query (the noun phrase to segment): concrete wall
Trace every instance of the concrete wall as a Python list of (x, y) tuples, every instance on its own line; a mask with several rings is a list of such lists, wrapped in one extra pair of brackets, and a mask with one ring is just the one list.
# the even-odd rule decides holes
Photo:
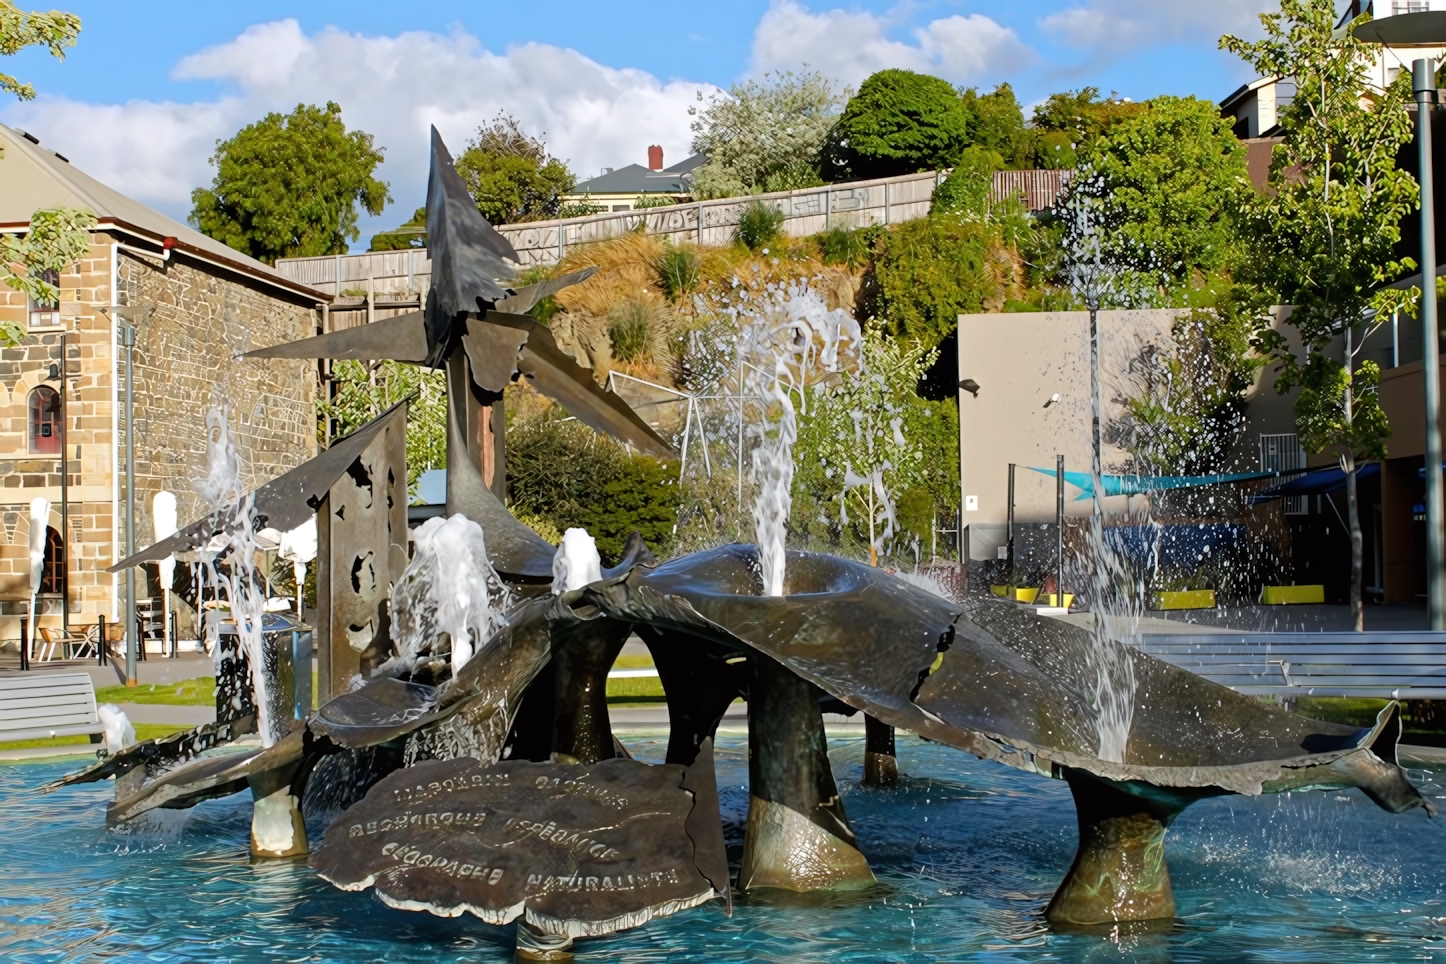
[[(18, 637), (18, 601), (28, 597), (29, 501), (39, 495), (52, 502), (50, 525), (60, 531), (60, 458), (30, 454), (27, 427), (28, 393), (42, 382), (59, 390), (62, 380), (49, 378), (49, 365), (60, 362), (61, 331), (66, 333), (64, 390), (70, 463), (68, 556), (70, 608), (76, 622), (92, 623), (99, 612), (113, 618), (118, 608), (117, 579), (103, 570), (115, 562), (123, 539), (119, 508), (123, 489), (123, 355), (111, 320), (101, 307), (154, 305), (154, 312), (139, 323), (134, 357), (138, 547), (152, 542), (151, 499), (163, 487), (177, 494), (180, 523), (186, 525), (207, 511), (192, 483), (206, 475), (206, 408), (228, 403), (248, 485), (260, 484), (315, 453), (314, 364), (302, 361), (235, 362), (233, 354), (250, 346), (282, 342), (313, 334), (318, 320), (315, 308), (272, 287), (241, 281), (240, 276), (175, 254), (168, 262), (138, 257), (113, 246), (109, 233), (95, 233), (88, 257), (61, 275), (60, 325), (31, 328), (22, 347), (0, 351), (0, 608), (0, 639)], [(0, 320), (30, 322), (25, 296), (0, 285)], [(59, 625), (58, 615), (44, 619), (44, 625)]]
[[(989, 534), (1006, 521), (1008, 463), (1016, 463), (1016, 519), (1023, 523), (1053, 521), (1055, 514), (1055, 479), (1030, 468), (1054, 468), (1056, 454), (1064, 454), (1066, 472), (1091, 471), (1091, 410), (1089, 319), (1087, 311), (961, 315), (959, 319), (959, 377), (980, 383), (978, 397), (960, 389), (961, 488), (965, 503), (963, 524)], [(1126, 398), (1130, 397), (1129, 366), (1147, 346), (1173, 354), (1172, 328), (1180, 310), (1100, 311), (1099, 315), (1104, 429), (1124, 414)], [(1273, 373), (1263, 370), (1248, 395), (1247, 427), (1226, 471), (1256, 471), (1259, 467), (1259, 434), (1293, 433), (1292, 396), (1277, 396), (1272, 389)], [(1129, 453), (1106, 442), (1103, 448), (1103, 471), (1107, 474), (1123, 471)], [(1066, 515), (1088, 516), (1093, 502), (1076, 500), (1081, 490), (1066, 485)], [(1120, 496), (1104, 499), (1107, 513), (1125, 513), (1130, 500)], [(1060, 401), (1045, 404), (1057, 392)]]

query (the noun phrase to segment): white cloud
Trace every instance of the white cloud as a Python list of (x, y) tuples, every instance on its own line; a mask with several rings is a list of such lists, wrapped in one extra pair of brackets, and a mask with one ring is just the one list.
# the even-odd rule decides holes
[(1260, 0), (1156, 0), (1145, 4), (1134, 0), (1087, 0), (1081, 4), (1040, 19), (1040, 26), (1063, 43), (1089, 52), (1097, 58), (1106, 58), (1141, 46), (1185, 40), (1197, 41), (1203, 36), (1212, 42), (1225, 32), (1253, 36), (1259, 33)]
[(381, 220), (401, 221), (423, 202), (427, 174), (429, 125), (435, 124), (454, 152), (498, 110), (511, 111), (531, 134), (546, 132), (549, 148), (583, 177), (606, 167), (645, 162), (648, 144), (663, 144), (668, 163), (684, 159), (690, 140), (687, 110), (710, 85), (661, 80), (642, 70), (604, 67), (575, 51), (531, 42), (494, 54), (468, 33), (407, 32), (393, 37), (367, 37), (330, 27), (307, 36), (294, 18), (250, 27), (234, 40), (187, 55), (173, 70), (175, 80), (219, 80), (232, 91), (223, 97), (194, 103), (141, 101), (101, 104), (50, 97), (5, 108), (0, 117), (35, 134), (88, 173), (136, 199), (184, 219), (193, 187), (209, 184), (214, 173), (207, 163), (216, 142), (270, 111), (289, 112), (298, 103), (340, 103), (347, 126), (371, 132), (387, 154), (380, 176), (390, 182), (396, 205)]
[(852, 87), (876, 71), (887, 68), (902, 68), (935, 74), (956, 82), (968, 82), (987, 72), (1010, 71), (1031, 64), (1035, 54), (1013, 31), (980, 14), (939, 18), (911, 31), (912, 43), (889, 38), (893, 24), (890, 17), (838, 9), (814, 12), (791, 0), (776, 0), (760, 21), (753, 38), (752, 67), (755, 72), (801, 68), (804, 64)]

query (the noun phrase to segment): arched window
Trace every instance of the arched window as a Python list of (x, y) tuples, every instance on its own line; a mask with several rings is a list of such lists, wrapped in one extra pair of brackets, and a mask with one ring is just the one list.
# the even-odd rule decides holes
[(61, 450), (60, 433), (61, 429), (62, 405), (60, 396), (54, 389), (43, 385), (34, 389), (29, 395), (28, 418), (29, 449), (32, 454), (59, 454)]
[(65, 591), (66, 562), (64, 541), (59, 532), (53, 527), (47, 527), (47, 535), (42, 567), (42, 574), (39, 592), (60, 594)]

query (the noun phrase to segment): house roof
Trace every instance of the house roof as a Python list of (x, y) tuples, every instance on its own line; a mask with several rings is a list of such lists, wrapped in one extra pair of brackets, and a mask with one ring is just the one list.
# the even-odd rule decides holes
[(61, 207), (86, 208), (95, 213), (100, 230), (118, 230), (159, 245), (172, 238), (171, 249), (308, 299), (329, 302), (332, 296), (285, 277), (273, 268), (120, 193), (71, 165), (65, 157), (40, 146), (39, 142), (23, 132), (0, 124), (0, 181), (5, 187), (0, 193), (0, 230), (26, 227), (36, 209)]
[(654, 171), (638, 164), (629, 165), (587, 180), (578, 182), (571, 194), (620, 194), (635, 195), (652, 193), (681, 194), (689, 193), (682, 177), (703, 164), (707, 159), (705, 155), (698, 154), (661, 171)]
[(1221, 101), (1219, 105), (1222, 111), (1232, 111), (1251, 94), (1266, 86), (1276, 83), (1280, 78), (1272, 76), (1257, 79), (1241, 86)]

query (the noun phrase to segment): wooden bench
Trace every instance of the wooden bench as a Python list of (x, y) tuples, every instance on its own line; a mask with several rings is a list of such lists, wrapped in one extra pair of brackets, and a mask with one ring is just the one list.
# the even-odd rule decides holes
[(1241, 692), (1284, 697), (1365, 697), (1391, 699), (1446, 699), (1446, 632), (1419, 631), (1415, 632), (1369, 632), (1162, 634), (1143, 634), (1139, 648), (1150, 655)]
[(99, 718), (93, 682), (89, 673), (74, 673), (25, 673), (0, 675), (0, 742), (44, 739), (63, 736), (88, 735), (94, 737), (105, 733)]

